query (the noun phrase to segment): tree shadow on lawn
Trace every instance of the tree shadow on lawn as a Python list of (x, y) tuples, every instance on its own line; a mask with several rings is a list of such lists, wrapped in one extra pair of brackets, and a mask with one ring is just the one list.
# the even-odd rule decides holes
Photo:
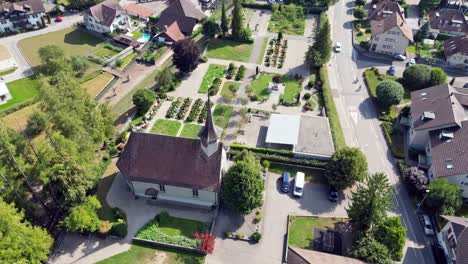
[(94, 36), (80, 30), (81, 29), (76, 29), (64, 35), (64, 43), (74, 45), (89, 45), (91, 46), (98, 47), (96, 46), (104, 41)]

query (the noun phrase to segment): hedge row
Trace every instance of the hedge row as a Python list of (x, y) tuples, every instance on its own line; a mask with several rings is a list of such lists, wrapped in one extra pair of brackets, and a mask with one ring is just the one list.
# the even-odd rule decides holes
[(236, 71), (236, 67), (234, 63), (230, 63), (227, 70), (226, 75), (226, 79), (232, 79)]
[(319, 73), (322, 84), (322, 91), (323, 99), (327, 116), (329, 120), (332, 136), (333, 141), (334, 143), (335, 149), (339, 149), (346, 146), (346, 144), (339, 118), (335, 103), (333, 97), (328, 77), (328, 72), (326, 67), (321, 67)]
[(217, 94), (219, 90), (221, 83), (222, 82), (220, 78), (215, 78), (213, 81), (213, 82), (208, 92), (210, 96), (213, 96)]
[(403, 154), (398, 152), (393, 144), (392, 135), (394, 132), (393, 123), (389, 122), (382, 122), (381, 125), (382, 129), (384, 133), (384, 136), (390, 149), (393, 156), (397, 158), (404, 159), (404, 152)]
[(279, 155), (289, 157), (294, 157), (294, 153), (292, 151), (284, 150), (280, 150), (264, 148), (260, 148), (252, 147), (244, 145), (238, 143), (234, 143), (230, 145), (230, 149), (233, 150), (237, 150), (241, 151), (245, 149), (256, 153), (268, 154), (275, 155)]
[[(305, 166), (317, 168), (325, 168), (327, 164), (327, 162), (318, 160), (308, 159), (295, 158), (291, 157), (272, 154), (263, 153), (257, 152), (253, 152), (254, 155), (259, 159), (263, 160), (267, 160), (273, 162), (287, 163), (288, 164)], [(230, 149), (229, 153), (231, 156), (235, 156), (241, 152), (241, 150)]]
[(254, 3), (242, 3), (242, 6), (245, 8), (252, 8), (261, 9), (272, 10), (272, 6), (270, 4)]
[(181, 107), (180, 108), (178, 113), (177, 114), (177, 119), (181, 120), (182, 119), (184, 118), (192, 102), (192, 99), (188, 97), (186, 98), (185, 98)]
[(198, 116), (200, 112), (201, 104), (202, 106), (203, 100), (199, 98), (194, 102), (194, 103), (187, 118), (186, 119), (187, 122), (191, 122), (195, 120)]
[(238, 81), (242, 80), (244, 78), (246, 69), (244, 65), (241, 65), (238, 70), (235, 77), (235, 80)]
[(179, 97), (179, 98), (172, 102), (166, 114), (166, 118), (173, 118), (175, 114), (182, 102), (182, 98)]

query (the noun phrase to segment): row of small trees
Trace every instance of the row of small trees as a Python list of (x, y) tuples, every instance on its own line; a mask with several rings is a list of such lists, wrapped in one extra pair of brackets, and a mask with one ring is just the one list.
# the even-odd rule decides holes
[(250, 29), (244, 26), (244, 21), (242, 4), (241, 0), (234, 0), (234, 7), (232, 13), (231, 22), (229, 25), (228, 19), (226, 13), (224, 2), (222, 3), (221, 12), (221, 21), (219, 25), (214, 19), (209, 18), (202, 22), (202, 31), (204, 35), (210, 38), (214, 38), (217, 34), (221, 33), (223, 37), (228, 36), (229, 30), (231, 30), (230, 39), (237, 41), (246, 41), (250, 39), (251, 35)]
[(331, 30), (327, 15), (324, 11), (320, 16), (320, 22), (318, 31), (315, 39), (316, 39), (313, 45), (311, 45), (306, 53), (306, 62), (311, 66), (315, 67), (319, 67), (329, 61), (331, 57), (332, 49)]

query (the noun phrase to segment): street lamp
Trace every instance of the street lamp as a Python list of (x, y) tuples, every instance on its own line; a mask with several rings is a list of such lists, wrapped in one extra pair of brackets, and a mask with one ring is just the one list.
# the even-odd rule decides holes
[(422, 204), (423, 204), (424, 201), (427, 197), (430, 192), (430, 190), (428, 189), (426, 189), (426, 193), (422, 200), (421, 201), (421, 202), (417, 204), (417, 208), (416, 208), (415, 212), (417, 212)]

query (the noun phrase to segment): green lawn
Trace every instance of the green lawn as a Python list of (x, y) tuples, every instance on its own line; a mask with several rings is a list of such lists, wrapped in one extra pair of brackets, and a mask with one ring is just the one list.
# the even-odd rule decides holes
[(272, 78), (277, 74), (260, 74), (251, 84), (252, 91), (253, 91), (256, 96), (260, 99), (264, 97), (269, 97), (270, 93), (268, 89), (268, 83), (272, 81)]
[(158, 247), (149, 247), (151, 246), (136, 244), (136, 243), (131, 246), (130, 250), (113, 256), (96, 263), (99, 264), (132, 264), (136, 263), (141, 264), (151, 264), (155, 263), (162, 264), (200, 264), (204, 263), (205, 257), (192, 253), (185, 252), (177, 250), (165, 249)]
[(305, 175), (305, 180), (308, 182), (321, 183), (326, 185), (327, 181), (323, 174), (323, 171), (309, 168), (299, 167), (291, 165), (286, 165), (275, 163), (272, 162), (269, 168), (269, 171), (277, 174), (281, 174), (285, 171), (288, 171), (293, 177), (295, 176), (297, 172), (303, 172)]
[(115, 55), (119, 53), (118, 52), (114, 50), (108, 48), (104, 46), (102, 46), (102, 47), (95, 51), (94, 54), (95, 56), (100, 57), (108, 57), (110, 58)]
[[(274, 11), (271, 17), (270, 21), (268, 25), (268, 31), (276, 33), (281, 31), (283, 34), (298, 35), (304, 35), (305, 25), (305, 17), (303, 12), (300, 12), (301, 6), (297, 6), (289, 5), (287, 6), (283, 5), (281, 11), (279, 10)], [(296, 10), (293, 9), (296, 8)]]
[(267, 37), (266, 36), (263, 40), (262, 46), (262, 50), (259, 57), (257, 61), (257, 64), (262, 65), (264, 56), (265, 54), (266, 48), (268, 44), (269, 38)]
[(416, 47), (413, 45), (409, 45), (406, 50), (407, 52), (408, 53), (414, 55), (416, 54)]
[(150, 131), (152, 133), (165, 135), (176, 136), (181, 126), (181, 123), (177, 121), (162, 119), (157, 119)]
[(16, 105), (24, 102), (28, 100), (32, 99), (38, 95), (39, 91), (38, 89), (40, 85), (38, 80), (34, 77), (28, 77), (17, 80), (6, 84), (12, 96), (12, 99), (8, 100), (7, 103), (0, 105), (0, 112), (4, 111)]
[(15, 67), (8, 69), (0, 72), (0, 76), (4, 76), (12, 73), (15, 71), (16, 71), (17, 68)]
[(297, 247), (307, 249), (313, 249), (314, 227), (322, 228), (328, 227), (333, 228), (335, 224), (343, 221), (343, 219), (337, 218), (327, 218), (309, 217), (305, 217), (291, 216), (290, 219), (289, 230), (289, 234), (288, 245), (293, 247)]
[(120, 67), (116, 68), (120, 71), (122, 71), (127, 65), (131, 60), (137, 56), (137, 54), (138, 53), (134, 52), (133, 53), (129, 55), (123, 59), (122, 58), (122, 63)]
[(233, 91), (230, 90), (230, 86), (234, 86), (234, 88), (236, 91), (239, 90), (240, 86), (240, 84), (239, 82), (229, 81), (225, 81), (223, 84), (223, 86), (221, 92), (221, 96), (223, 97), (230, 96), (228, 95), (233, 94), (233, 96), (235, 96), (235, 92), (234, 94)]
[(213, 114), (213, 117), (215, 125), (223, 129), (225, 129), (229, 123), (230, 118), (232, 114), (233, 108), (232, 106), (217, 104), (215, 107)]
[(206, 224), (199, 221), (188, 219), (180, 218), (169, 216), (169, 220), (164, 223), (159, 223), (158, 228), (161, 232), (169, 236), (184, 236), (192, 239), (194, 232), (201, 232), (205, 231), (209, 228)]
[(137, 40), (141, 37), (144, 36), (142, 35), (144, 34), (139, 31), (133, 31), (132, 33), (132, 37), (136, 40)]
[(102, 73), (95, 77), (83, 83), (82, 82), (82, 86), (87, 92), (87, 93), (93, 97), (97, 96), (98, 93), (104, 89), (107, 84), (114, 79), (113, 75), (107, 72), (102, 72)]
[(202, 127), (202, 126), (195, 124), (185, 124), (181, 132), (180, 137), (197, 139), (198, 137), (198, 133)]
[(294, 80), (296, 79), (283, 77), (281, 81), (285, 83), (285, 90), (284, 94), (282, 94), (280, 98), (283, 99), (284, 102), (292, 104), (296, 102), (296, 95), (302, 91), (302, 89), (301, 84)]
[(226, 66), (222, 65), (212, 64), (210, 64), (207, 71), (204, 76), (202, 80), (202, 82), (198, 91), (198, 93), (202, 93), (204, 94), (208, 93), (209, 88), (215, 78), (221, 78), (223, 77)]
[(358, 44), (364, 41), (366, 41), (370, 40), (371, 34), (364, 31), (367, 29), (360, 29), (360, 31), (356, 31), (355, 35), (355, 40), (356, 44)]
[(208, 46), (207, 57), (220, 59), (237, 61), (244, 62), (249, 62), (250, 56), (252, 52), (253, 47), (253, 43), (242, 43), (229, 40), (225, 39), (214, 39), (209, 42)]
[(18, 46), (25, 57), (32, 66), (37, 66), (41, 63), (38, 51), (41, 47), (48, 45), (56, 45), (62, 48), (67, 56), (75, 55), (86, 56), (93, 53), (99, 47), (98, 45), (104, 41), (80, 30), (73, 28), (68, 28), (63, 30), (57, 31), (20, 40)]

